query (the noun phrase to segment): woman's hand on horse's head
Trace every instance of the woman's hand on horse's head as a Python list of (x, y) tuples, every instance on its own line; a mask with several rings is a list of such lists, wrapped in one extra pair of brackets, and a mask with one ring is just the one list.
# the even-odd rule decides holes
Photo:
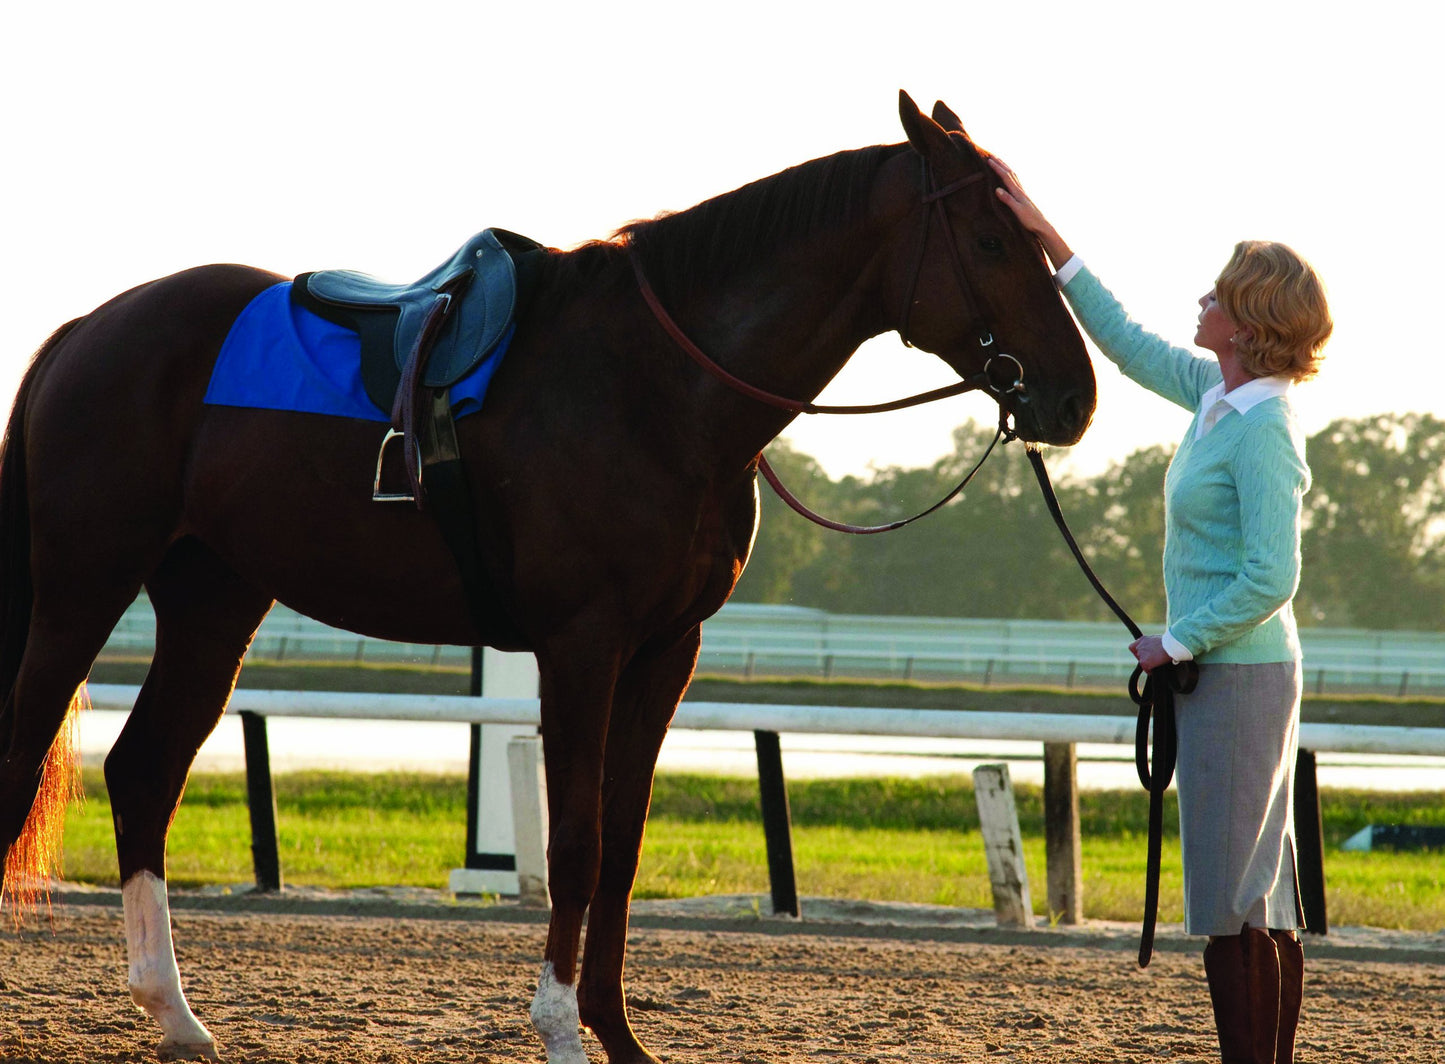
[(1024, 191), (1015, 173), (999, 157), (988, 155), (988, 162), (1001, 181), (1001, 186), (996, 191), (997, 196), (1010, 208), (1025, 230), (1037, 237), (1056, 269), (1060, 267), (1072, 257), (1072, 252), (1048, 220)]
[(995, 190), (999, 198), (1009, 206), (1021, 224), (1029, 232), (1040, 236), (1045, 229), (1051, 228), (1046, 218), (1023, 190), (1021, 183), (1011, 168), (996, 156), (989, 155), (988, 162), (1001, 181), (1001, 187)]

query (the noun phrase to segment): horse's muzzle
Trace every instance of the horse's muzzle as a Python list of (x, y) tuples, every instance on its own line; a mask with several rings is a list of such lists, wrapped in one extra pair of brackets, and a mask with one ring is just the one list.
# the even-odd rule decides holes
[(1050, 394), (1039, 388), (1032, 388), (1028, 393), (1029, 402), (1020, 402), (1017, 397), (1006, 397), (1005, 404), (1014, 419), (1016, 433), (1026, 441), (1059, 446), (1071, 446), (1079, 442), (1092, 420), (1096, 400), (1092, 392), (1071, 390), (1058, 395)]

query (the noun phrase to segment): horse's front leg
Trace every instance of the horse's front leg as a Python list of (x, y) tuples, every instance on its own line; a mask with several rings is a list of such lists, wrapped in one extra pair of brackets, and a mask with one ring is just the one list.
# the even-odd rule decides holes
[(610, 633), (607, 624), (584, 627), (575, 638), (553, 640), (538, 650), (542, 727), (549, 813), (548, 866), (552, 914), (538, 987), (530, 1009), (531, 1020), (547, 1050), (548, 1064), (588, 1064), (582, 1044), (576, 982), (578, 949), (583, 921), (597, 886), (601, 861), (600, 820), (604, 747), (618, 673), (618, 655), (600, 647)]
[(677, 644), (654, 656), (638, 656), (624, 671), (618, 685), (608, 734), (602, 816), (602, 856), (599, 880), (591, 903), (579, 991), (581, 1020), (600, 1039), (612, 1064), (657, 1064), (656, 1059), (642, 1047), (631, 1028), (626, 1011), (623, 977), (630, 898), (636, 875), (658, 753), (675, 710), (695, 667), (700, 641), (700, 630), (695, 628)]

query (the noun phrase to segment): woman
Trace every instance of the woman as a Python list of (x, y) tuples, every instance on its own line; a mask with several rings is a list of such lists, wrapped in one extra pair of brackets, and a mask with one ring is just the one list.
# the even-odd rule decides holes
[(1127, 377), (1195, 413), (1166, 475), (1166, 536), (1163, 563), (1169, 622), (1163, 634), (1137, 639), (1129, 648), (1145, 670), (1191, 657), (1201, 663), (1196, 691), (1177, 697), (1179, 803), (1186, 931), (1210, 937), (1203, 955), (1223, 1061), (1291, 1062), (1300, 1008), (1303, 968), (1292, 805), (1301, 687), (1300, 647), (1291, 606), (1299, 576), (1301, 500), (1310, 483), (1302, 433), (1292, 406), (1293, 384), (1315, 375), (1332, 325), (1322, 285), (1310, 266), (1284, 244), (1241, 242), (1209, 293), (1202, 297), (1194, 343), (1215, 357), (1201, 358), (1141, 329), (1073, 253), (1027, 196), (1010, 170), (995, 158), (999, 197), (1044, 247), (1065, 297), (1097, 346)]

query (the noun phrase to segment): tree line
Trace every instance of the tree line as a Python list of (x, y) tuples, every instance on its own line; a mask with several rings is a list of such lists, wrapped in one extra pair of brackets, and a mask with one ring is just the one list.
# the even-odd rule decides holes
[[(762, 519), (755, 549), (733, 601), (804, 605), (839, 613), (1089, 620), (1113, 618), (1078, 569), (1049, 515), (1023, 449), (1015, 444), (996, 448), (963, 495), (927, 518), (891, 533), (855, 537), (822, 529), (790, 511), (766, 485), (761, 485)], [(1445, 421), (1425, 413), (1336, 420), (1308, 439), (1307, 454), (1314, 483), (1304, 502), (1303, 573), (1295, 608), (1301, 625), (1379, 629), (1445, 630)], [(1164, 528), (1163, 480), (1173, 449), (1150, 445), (1092, 476), (1058, 474), (1054, 484), (1069, 525), (1097, 573), (1123, 607), (1142, 624), (1161, 624), (1165, 614), (1161, 569)], [(926, 468), (883, 467), (868, 477), (828, 478), (815, 459), (779, 441), (767, 454), (779, 476), (806, 504), (830, 517), (856, 524), (883, 524), (923, 510), (955, 487), (987, 447), (994, 431), (971, 421), (954, 431), (954, 452)]]

